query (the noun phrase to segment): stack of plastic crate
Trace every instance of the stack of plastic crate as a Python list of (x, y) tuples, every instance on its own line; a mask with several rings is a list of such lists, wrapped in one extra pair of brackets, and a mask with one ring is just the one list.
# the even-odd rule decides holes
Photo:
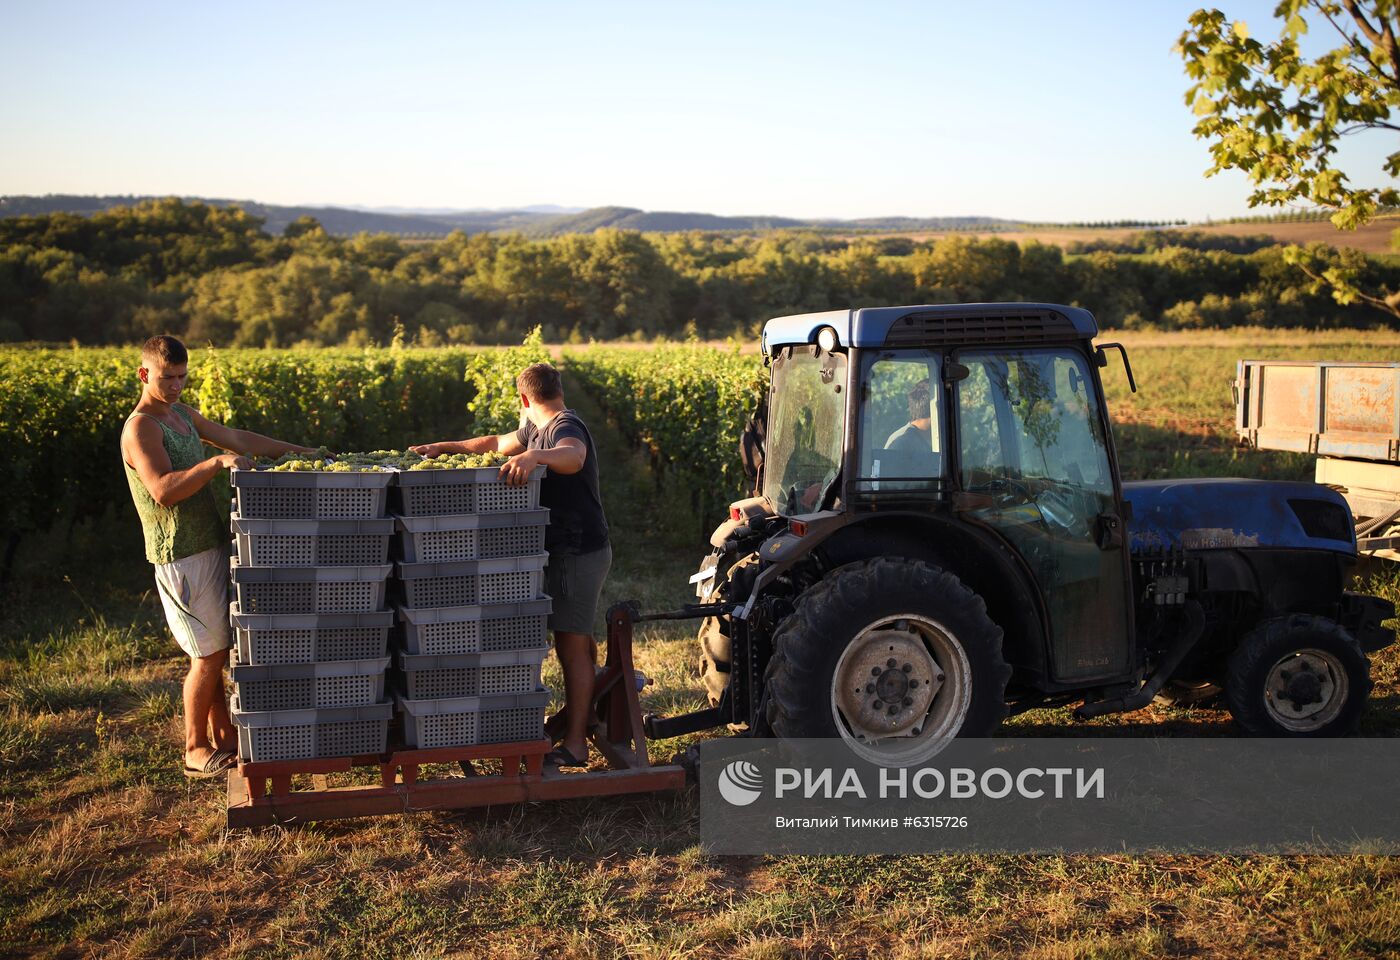
[(239, 731), (240, 758), (252, 762), (315, 759), (384, 753), (392, 708), (384, 693), (393, 612), (386, 605), (386, 584), (392, 569), (388, 556), (395, 521), (387, 515), (387, 495), (393, 472), (285, 472), (234, 470), (230, 479), (237, 496), (231, 524), (237, 548), (230, 567), (236, 595), (230, 614), (235, 636), (233, 717)]
[(543, 467), (536, 470), (524, 486), (508, 486), (499, 479), (497, 468), (407, 471), (397, 474), (395, 488), (397, 614), (401, 629), (401, 644), (394, 654), (397, 667), (395, 702), (403, 717), (405, 745), (421, 749), (534, 740), (543, 736), (543, 711), (549, 697), (540, 686), (540, 667), (547, 650), (547, 620), (552, 601), (542, 593), (543, 572), (548, 559), (544, 546), (549, 511), (538, 507)]

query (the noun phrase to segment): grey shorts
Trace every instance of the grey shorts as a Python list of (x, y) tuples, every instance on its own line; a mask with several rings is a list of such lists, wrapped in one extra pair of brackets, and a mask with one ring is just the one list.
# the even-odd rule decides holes
[(548, 630), (585, 634), (592, 634), (600, 594), (612, 561), (612, 551), (609, 543), (597, 551), (580, 555), (551, 555), (545, 571), (545, 592), (552, 597), (552, 611), (548, 620)]

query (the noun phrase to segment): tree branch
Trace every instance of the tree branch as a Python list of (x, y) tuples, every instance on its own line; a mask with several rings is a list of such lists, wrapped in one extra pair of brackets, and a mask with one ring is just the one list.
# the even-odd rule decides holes
[[(1400, 318), (1400, 298), (1393, 295), (1382, 298), (1368, 294), (1358, 289), (1352, 288), (1356, 298), (1367, 304)], [(1300, 262), (1295, 264), (1305, 275), (1315, 282), (1330, 287), (1334, 286), (1329, 280), (1313, 271), (1307, 264)]]
[(1370, 122), (1361, 123), (1338, 130), (1338, 134), (1343, 136), (1375, 129), (1387, 129), (1400, 132), (1400, 126), (1393, 124), (1380, 121), (1368, 121)]
[[(1400, 44), (1398, 44), (1391, 24), (1387, 21), (1383, 32), (1369, 22), (1356, 0), (1342, 0), (1342, 5), (1360, 29), (1376, 46), (1384, 51), (1395, 71), (1393, 76), (1388, 74), (1367, 55), (1366, 57), (1393, 86), (1400, 85), (1397, 81), (1400, 76)], [(1359, 48), (1361, 44), (1350, 36), (1349, 41)], [(1333, 20), (1325, 9), (1319, 8), (1328, 19)], [(1334, 27), (1341, 31), (1334, 22)]]

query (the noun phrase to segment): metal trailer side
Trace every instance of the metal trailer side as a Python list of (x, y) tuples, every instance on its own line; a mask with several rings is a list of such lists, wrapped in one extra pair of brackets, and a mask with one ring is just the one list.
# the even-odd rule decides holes
[(1315, 481), (1339, 490), (1346, 498), (1356, 520), (1359, 552), (1400, 561), (1400, 362), (1377, 363), (1240, 360), (1234, 385), (1237, 435), (1242, 443), (1253, 448), (1317, 454)]

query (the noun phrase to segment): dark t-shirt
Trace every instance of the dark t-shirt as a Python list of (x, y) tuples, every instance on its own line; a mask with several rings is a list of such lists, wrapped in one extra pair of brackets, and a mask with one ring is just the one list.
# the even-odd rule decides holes
[(516, 432), (517, 439), (528, 449), (552, 449), (564, 438), (575, 438), (585, 445), (587, 454), (583, 468), (575, 474), (564, 475), (548, 470), (541, 484), (540, 505), (551, 510), (546, 536), (546, 550), (555, 555), (574, 555), (590, 553), (603, 548), (608, 542), (608, 527), (601, 502), (596, 451), (587, 427), (574, 411), (566, 409), (552, 418), (542, 431), (529, 421)]
[(884, 445), (884, 450), (912, 453), (931, 453), (931, 431), (921, 430), (911, 422), (898, 429), (889, 436)]

